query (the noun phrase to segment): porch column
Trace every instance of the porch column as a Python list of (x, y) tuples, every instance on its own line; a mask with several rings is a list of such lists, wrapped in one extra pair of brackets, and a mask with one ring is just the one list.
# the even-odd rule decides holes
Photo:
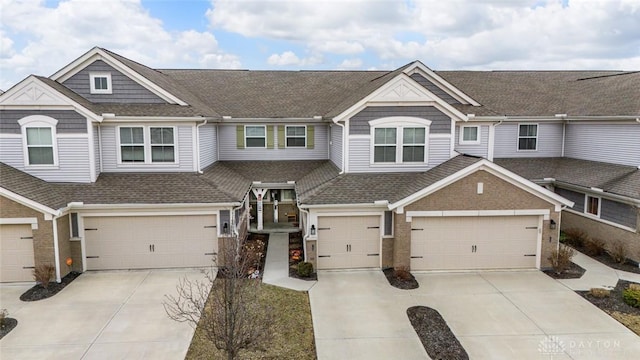
[(257, 199), (257, 230), (262, 230), (263, 228), (263, 198), (266, 193), (267, 193), (268, 189), (264, 188), (252, 188), (252, 190)]

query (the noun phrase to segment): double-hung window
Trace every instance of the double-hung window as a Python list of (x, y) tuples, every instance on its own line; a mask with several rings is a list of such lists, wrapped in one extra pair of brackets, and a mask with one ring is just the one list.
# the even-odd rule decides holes
[(144, 131), (144, 127), (120, 127), (120, 141), (121, 161), (124, 163), (130, 163), (145, 162), (145, 154)]
[(26, 127), (26, 134), (28, 158), (29, 165), (54, 165), (54, 158), (53, 137), (52, 128), (48, 127)]
[(518, 151), (533, 151), (537, 150), (538, 128), (538, 124), (519, 124), (518, 135)]
[(266, 126), (245, 126), (245, 143), (247, 148), (266, 148)]
[(286, 148), (293, 147), (306, 147), (306, 126), (286, 126)]
[(374, 132), (374, 163), (396, 163), (397, 139), (397, 128), (376, 128)]
[(470, 144), (480, 144), (479, 136), (479, 132), (480, 126), (461, 126), (460, 131), (459, 144), (463, 145)]
[(403, 130), (403, 136), (402, 159), (403, 162), (425, 162), (425, 128), (408, 128), (404, 127)]
[(150, 127), (151, 147), (151, 162), (175, 162), (175, 154), (174, 131), (173, 127)]

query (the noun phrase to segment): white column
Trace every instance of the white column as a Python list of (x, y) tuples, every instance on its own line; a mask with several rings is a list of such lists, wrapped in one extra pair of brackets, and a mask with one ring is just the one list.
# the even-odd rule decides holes
[(257, 199), (257, 230), (262, 230), (263, 228), (263, 198), (266, 193), (267, 193), (268, 189), (262, 188), (252, 188), (252, 190)]
[(274, 218), (274, 223), (278, 223), (278, 200), (274, 200), (273, 202)]

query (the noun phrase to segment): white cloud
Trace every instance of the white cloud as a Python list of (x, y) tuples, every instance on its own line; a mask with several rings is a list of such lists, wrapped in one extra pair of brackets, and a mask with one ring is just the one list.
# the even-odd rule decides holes
[(0, 7), (2, 11), (0, 39), (0, 88), (7, 89), (31, 73), (48, 76), (73, 60), (94, 46), (103, 47), (151, 67), (198, 67), (202, 66), (215, 67), (236, 68), (240, 66), (240, 59), (219, 49), (217, 40), (211, 32), (190, 30), (179, 32), (170, 32), (165, 29), (161, 20), (151, 16), (138, 0), (116, 0), (100, 1), (72, 0), (62, 1), (55, 7), (47, 7), (44, 1), (24, 1), (0, 0)]
[(286, 51), (280, 54), (274, 54), (270, 55), (267, 59), (267, 64), (274, 66), (309, 66), (316, 65), (322, 62), (322, 57), (312, 56), (305, 58), (299, 58), (294, 52), (290, 51)]
[(491, 68), (495, 66), (514, 69), (529, 68), (606, 68), (614, 64), (625, 64), (627, 69), (640, 69), (640, 36), (637, 29), (640, 19), (640, 3), (636, 0), (534, 0), (442, 1), (438, 0), (374, 1), (351, 0), (337, 1), (316, 1), (212, 0), (213, 7), (206, 13), (212, 26), (249, 37), (295, 42), (306, 50), (326, 57), (332, 54), (347, 55), (364, 54), (376, 57), (374, 61), (400, 65), (414, 59), (419, 59), (436, 68)]
[(346, 59), (341, 62), (338, 66), (337, 68), (346, 70), (353, 69), (358, 69), (362, 68), (363, 64), (362, 60), (358, 58), (354, 59)]

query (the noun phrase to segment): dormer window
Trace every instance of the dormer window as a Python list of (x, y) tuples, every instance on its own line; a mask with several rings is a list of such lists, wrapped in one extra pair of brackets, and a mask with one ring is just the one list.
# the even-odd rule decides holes
[(431, 121), (419, 118), (399, 117), (391, 117), (374, 120), (369, 122), (371, 129), (371, 164), (423, 164), (427, 162), (427, 140)]
[(112, 92), (111, 73), (90, 73), (90, 89), (91, 94), (111, 94)]

